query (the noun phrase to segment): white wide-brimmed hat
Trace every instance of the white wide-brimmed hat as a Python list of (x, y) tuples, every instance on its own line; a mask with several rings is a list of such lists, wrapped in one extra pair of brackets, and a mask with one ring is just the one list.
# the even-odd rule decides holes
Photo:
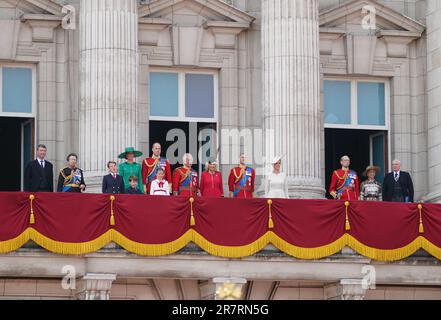
[(274, 157), (271, 163), (273, 165), (280, 161), (282, 158), (283, 157), (277, 156), (275, 157)]

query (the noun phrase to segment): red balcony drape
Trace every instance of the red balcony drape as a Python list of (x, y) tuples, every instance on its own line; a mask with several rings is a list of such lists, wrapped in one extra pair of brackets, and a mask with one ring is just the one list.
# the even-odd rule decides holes
[(413, 204), (357, 201), (349, 202), (326, 200), (251, 199), (225, 199), (203, 198), (165, 197), (123, 195), (44, 193), (0, 193), (0, 253), (15, 251), (30, 240), (52, 252), (63, 254), (84, 254), (98, 250), (110, 242), (115, 242), (129, 251), (140, 255), (153, 256), (172, 254), (192, 241), (210, 254), (224, 257), (237, 258), (251, 255), (271, 244), (291, 256), (303, 259), (317, 259), (329, 256), (339, 251), (345, 246), (349, 246), (362, 255), (376, 260), (389, 261), (400, 260), (422, 248), (438, 259), (441, 259), (441, 204)]

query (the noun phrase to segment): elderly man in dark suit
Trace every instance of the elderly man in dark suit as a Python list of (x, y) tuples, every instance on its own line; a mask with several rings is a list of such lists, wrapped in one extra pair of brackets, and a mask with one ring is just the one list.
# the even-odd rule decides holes
[(24, 191), (31, 192), (53, 192), (53, 165), (49, 161), (45, 160), (47, 149), (45, 145), (41, 144), (37, 148), (37, 159), (29, 162), (25, 169), (24, 176)]
[(109, 194), (118, 194), (125, 193), (125, 188), (124, 181), (122, 176), (118, 175), (117, 170), (117, 166), (116, 162), (112, 161), (109, 161), (107, 165), (108, 168), (110, 173), (107, 175), (103, 177), (102, 192), (102, 193)]
[(398, 160), (393, 160), (392, 165), (393, 171), (387, 174), (384, 179), (383, 184), (383, 201), (396, 202), (414, 202), (414, 192), (413, 183), (411, 177), (409, 173), (401, 170), (401, 162)]

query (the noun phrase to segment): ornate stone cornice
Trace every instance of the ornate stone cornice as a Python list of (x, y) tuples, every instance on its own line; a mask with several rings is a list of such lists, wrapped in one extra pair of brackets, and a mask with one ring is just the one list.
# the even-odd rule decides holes
[[(214, 12), (218, 15), (223, 17), (225, 21), (230, 21), (247, 23), (251, 23), (256, 19), (247, 13), (242, 11), (227, 3), (223, 1), (217, 0), (190, 0), (190, 2), (198, 6), (202, 9), (207, 9)], [(149, 3), (140, 5), (138, 12), (140, 18), (153, 16), (157, 13), (165, 10), (170, 7), (177, 5), (188, 0), (157, 0)]]
[(32, 40), (35, 42), (54, 42), (54, 29), (60, 25), (62, 20), (62, 16), (55, 15), (39, 14), (25, 14), (21, 17), (21, 21), (29, 24), (32, 28)]

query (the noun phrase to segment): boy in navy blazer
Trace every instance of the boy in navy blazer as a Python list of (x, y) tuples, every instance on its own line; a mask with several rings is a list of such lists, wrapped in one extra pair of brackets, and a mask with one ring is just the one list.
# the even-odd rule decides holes
[(112, 161), (109, 161), (107, 165), (107, 166), (109, 170), (109, 174), (103, 177), (102, 189), (102, 193), (109, 194), (120, 194), (125, 193), (125, 189), (123, 177), (117, 174), (117, 166), (116, 162)]

